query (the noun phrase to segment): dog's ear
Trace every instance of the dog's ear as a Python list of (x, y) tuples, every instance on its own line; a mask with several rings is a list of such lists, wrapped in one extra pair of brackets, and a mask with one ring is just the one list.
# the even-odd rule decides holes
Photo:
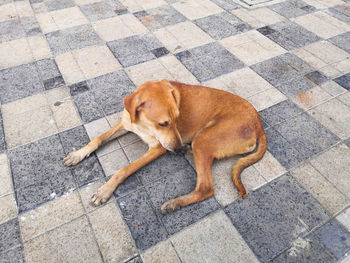
[(177, 106), (179, 109), (180, 103), (180, 94), (179, 92), (168, 80), (164, 79), (160, 82), (164, 85), (168, 87), (171, 91)]
[(134, 123), (136, 119), (137, 112), (140, 107), (142, 107), (143, 103), (137, 93), (133, 93), (129, 95), (125, 97), (124, 97), (123, 101), (125, 109), (127, 110), (130, 116), (131, 122)]

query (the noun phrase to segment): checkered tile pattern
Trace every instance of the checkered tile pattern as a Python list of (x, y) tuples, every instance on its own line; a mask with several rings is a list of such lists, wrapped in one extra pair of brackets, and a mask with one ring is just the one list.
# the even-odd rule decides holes
[[(253, 9), (246, 9), (231, 0), (59, 0), (0, 0), (0, 262), (348, 262), (346, 255), (350, 249), (350, 26), (350, 5), (346, 0), (288, 0)], [(96, 208), (89, 205), (90, 196), (116, 171), (144, 154), (148, 147), (135, 135), (127, 134), (102, 147), (75, 167), (64, 167), (62, 160), (67, 154), (117, 124), (123, 109), (122, 99), (145, 81), (165, 78), (193, 84), (200, 84), (234, 93), (250, 101), (259, 112), (269, 141), (268, 150), (262, 160), (242, 172), (242, 180), (249, 193), (247, 200), (239, 198), (231, 180), (231, 170), (236, 158), (215, 161), (212, 170), (215, 196), (169, 215), (161, 215), (160, 206), (167, 200), (190, 192), (196, 184), (196, 174), (192, 155), (167, 154), (132, 175), (119, 187), (106, 205)]]

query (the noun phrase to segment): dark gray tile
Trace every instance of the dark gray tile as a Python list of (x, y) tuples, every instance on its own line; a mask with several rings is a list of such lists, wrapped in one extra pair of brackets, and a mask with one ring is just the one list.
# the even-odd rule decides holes
[(1, 252), (0, 255), (0, 262), (5, 263), (24, 263), (24, 259), (23, 248), (20, 246), (15, 248), (5, 251), (7, 252)]
[(335, 79), (334, 80), (335, 82), (344, 88), (350, 91), (350, 73), (348, 73)]
[(94, 94), (96, 101), (101, 107), (106, 115), (109, 115), (118, 112), (122, 111), (124, 107), (123, 102), (123, 98), (134, 91), (135, 86), (123, 70), (118, 71), (114, 72), (89, 80), (88, 84), (90, 88)]
[(73, 0), (58, 0), (60, 1), (54, 0), (44, 0), (44, 2), (46, 6), (48, 11), (52, 11), (62, 9), (71, 7), (75, 6), (75, 4)]
[(37, 35), (42, 33), (42, 32), (38, 23), (34, 15), (29, 17), (25, 17), (21, 18), (21, 23), (25, 32), (27, 36), (32, 36)]
[(301, 93), (304, 93), (309, 90), (316, 86), (316, 84), (305, 76), (299, 76), (292, 79), (288, 80), (287, 81), (277, 85), (276, 88), (287, 96), (292, 97), (296, 96)]
[(90, 90), (86, 92), (80, 93), (74, 96), (73, 95), (73, 99), (83, 122), (90, 122), (94, 120), (96, 120), (104, 116), (104, 114), (102, 108), (101, 108), (99, 103), (97, 103), (93, 94)]
[(36, 62), (37, 67), (45, 88), (46, 90), (50, 89), (57, 88), (64, 86), (65, 84), (64, 80), (58, 68), (54, 59), (44, 59)]
[(298, 25), (290, 21), (284, 21), (276, 24), (270, 25), (262, 28), (256, 29), (261, 33), (284, 48), (288, 50), (292, 50), (298, 48), (300, 48), (312, 43), (320, 40), (320, 38), (313, 33)]
[(19, 189), (34, 183), (35, 182), (39, 182), (47, 178), (69, 170), (69, 168), (65, 167), (62, 161), (65, 155), (58, 135), (54, 135), (10, 150), (8, 154), (10, 162), (13, 180), (15, 189)]
[(344, 256), (350, 249), (350, 233), (334, 219), (329, 222), (320, 228), (315, 231), (314, 233), (324, 245), (338, 260)]
[(168, 54), (170, 52), (164, 47), (159, 47), (161, 48), (157, 48), (153, 50), (150, 51), (156, 56), (154, 57), (158, 58)]
[(327, 75), (326, 77), (323, 73), (322, 73), (318, 71), (312, 71), (314, 72), (310, 72), (304, 76), (313, 82), (317, 85), (319, 85), (327, 81), (328, 81)]
[(24, 37), (26, 35), (24, 30), (19, 19), (10, 19), (12, 20), (7, 20), (0, 22), (0, 43), (9, 41)]
[(260, 116), (269, 126), (273, 126), (277, 124), (293, 117), (304, 112), (300, 108), (289, 100), (285, 100), (259, 112)]
[(344, 3), (344, 4), (333, 6), (335, 7), (331, 7), (325, 10), (327, 13), (336, 18), (349, 24), (350, 22), (350, 4), (348, 3)]
[(15, 218), (2, 224), (0, 224), (0, 255), (5, 251), (15, 246), (20, 244), (20, 234), (18, 220), (19, 219)]
[(88, 86), (86, 81), (81, 81), (83, 82), (76, 83), (69, 86), (71, 96), (74, 96), (78, 94), (86, 92), (90, 90), (89, 86)]
[(236, 70), (241, 68), (245, 65), (233, 55), (220, 45), (216, 43), (212, 43), (181, 52), (176, 54), (176, 56), (193, 75), (200, 81), (205, 81), (222, 75)]
[(66, 40), (65, 35), (61, 30), (57, 30), (59, 31), (56, 31), (48, 33), (45, 35), (48, 43), (53, 54), (54, 55), (56, 55), (70, 51), (70, 48)]
[(44, 91), (44, 88), (42, 84), (36, 67), (34, 63), (30, 63), (6, 69), (0, 71), (0, 99), (2, 104), (7, 103), (33, 95)]
[(349, 53), (350, 53), (350, 47), (348, 43), (350, 42), (350, 31), (347, 32), (340, 35), (338, 35), (327, 40), (330, 42), (339, 47), (343, 49)]
[(125, 262), (126, 263), (143, 263), (143, 262), (140, 256), (138, 256), (136, 257), (131, 259)]
[(286, 206), (281, 201), (278, 195), (275, 194), (269, 185), (266, 185), (251, 193), (249, 197), (245, 199), (239, 199), (233, 203), (226, 207), (225, 211), (231, 220), (233, 224), (261, 262), (265, 262), (275, 257), (283, 250), (289, 247), (290, 243), (299, 236), (305, 233), (306, 230), (302, 224)]
[(284, 252), (270, 262), (277, 263), (287, 263), (285, 262), (292, 263), (308, 262), (331, 263), (336, 261), (336, 260), (327, 248), (325, 248), (321, 242), (316, 238), (314, 236), (310, 236), (299, 240), (299, 243), (297, 242), (289, 249)]
[(340, 140), (337, 136), (332, 133), (317, 121), (309, 115), (306, 112), (294, 118), (275, 126), (275, 129), (300, 153), (306, 158), (310, 158), (333, 145)]
[(242, 7), (238, 4), (230, 0), (212, 0), (213, 4), (214, 3), (220, 7), (226, 10), (227, 11), (235, 10), (236, 9), (241, 8)]
[(103, 42), (96, 33), (90, 24), (85, 24), (87, 25), (82, 25), (62, 30), (62, 34), (63, 33), (68, 44), (71, 50), (84, 48), (85, 47), (100, 44), (104, 43)]
[(277, 194), (281, 201), (285, 203), (295, 215), (307, 225), (310, 230), (315, 227), (329, 219), (330, 216), (325, 208), (309, 193), (291, 176), (289, 174), (281, 177), (271, 183), (271, 186)]
[(186, 18), (180, 13), (172, 7), (168, 5), (163, 5), (163, 6), (156, 8), (147, 10), (147, 12), (138, 12), (136, 15), (140, 20), (148, 29), (153, 30), (154, 30), (171, 25), (173, 25), (181, 22), (186, 21)]
[(113, 195), (114, 193), (115, 198), (119, 198), (125, 196), (141, 187), (142, 187), (142, 185), (140, 181), (136, 175), (133, 174), (127, 178), (122, 184), (120, 184), (114, 192)]
[(344, 142), (350, 149), (350, 138), (349, 138), (345, 140)]
[(90, 140), (84, 126), (79, 126), (59, 133), (59, 137), (61, 141), (64, 152), (65, 156), (66, 155), (75, 150), (77, 150), (88, 144)]
[(281, 15), (287, 18), (292, 18), (307, 14), (315, 11), (316, 9), (315, 7), (311, 6), (300, 0), (289, 0), (284, 2), (272, 5), (269, 8)]
[[(162, 215), (160, 208), (163, 203), (174, 198), (190, 193), (195, 189), (196, 183), (196, 173), (188, 162), (185, 167), (177, 167), (176, 171), (172, 169), (162, 173), (164, 177), (158, 181), (154, 182), (150, 186), (146, 188), (156, 212), (161, 219), (170, 235), (171, 235), (181, 230), (187, 226), (199, 220), (209, 214), (219, 209), (219, 205), (214, 197), (202, 201), (182, 208), (170, 214)], [(173, 166), (168, 167), (173, 169)], [(168, 157), (169, 159), (173, 157)]]
[(125, 197), (118, 199), (117, 202), (119, 206), (123, 216), (130, 230), (132, 236), (135, 241), (137, 248), (144, 250), (152, 246), (165, 239), (166, 239), (167, 235), (166, 231), (160, 220), (156, 214), (153, 210), (152, 205), (146, 192), (142, 189)]
[(137, 35), (118, 40), (112, 41), (107, 43), (107, 45), (110, 49), (114, 55), (124, 67), (128, 67), (134, 65), (151, 60), (157, 58), (152, 52), (152, 50), (163, 47), (162, 45), (156, 38), (149, 34), (140, 34), (142, 35)]
[(81, 10), (90, 21), (95, 21), (112, 17), (116, 15), (111, 5), (104, 1), (100, 2), (99, 2), (81, 6), (80, 7)]
[(307, 158), (304, 153), (300, 153), (295, 149), (293, 144), (289, 142), (278, 133), (275, 129), (271, 128), (270, 128), (266, 130), (265, 131), (267, 136), (268, 142), (268, 150), (286, 169), (290, 169), (297, 166)]
[(218, 40), (250, 30), (252, 28), (248, 24), (244, 22), (232, 14), (226, 12), (222, 12), (222, 13), (198, 19), (194, 21), (201, 29), (210, 35), (214, 39)]
[(16, 190), (16, 197), (19, 213), (21, 213), (34, 208), (39, 205), (47, 202), (55, 198), (63, 195), (76, 189), (76, 185), (72, 174), (70, 170), (64, 172), (56, 174), (51, 175), (45, 179), (39, 182), (35, 182), (35, 183), (20, 189)]

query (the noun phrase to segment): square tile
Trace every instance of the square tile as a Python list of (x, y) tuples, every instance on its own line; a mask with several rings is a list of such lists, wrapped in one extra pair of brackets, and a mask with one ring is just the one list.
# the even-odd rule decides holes
[(47, 42), (45, 37), (42, 35), (36, 35), (38, 36), (33, 36), (28, 38), (29, 46), (30, 46), (33, 53), (33, 56), (34, 60), (38, 60), (46, 58), (51, 56), (51, 53), (50, 48)]
[(225, 12), (213, 15), (195, 20), (194, 23), (198, 26), (205, 32), (209, 34), (213, 39), (218, 40), (234, 35), (236, 35), (247, 31), (251, 29), (249, 25), (238, 18), (232, 14)]
[(324, 177), (312, 166), (308, 162), (295, 169), (291, 173), (303, 187), (315, 197), (325, 208), (333, 214), (337, 213), (343, 209), (350, 201), (332, 184)]
[(123, 70), (119, 70), (105, 75), (100, 76), (96, 78), (88, 80), (87, 82), (91, 90), (94, 94), (96, 101), (101, 107), (106, 115), (109, 115), (118, 112), (122, 111), (124, 108), (123, 102), (123, 98), (133, 92), (135, 88), (135, 86)]
[(278, 255), (283, 250), (289, 246), (292, 241), (305, 232), (305, 227), (295, 216), (289, 208), (282, 203), (280, 199), (269, 185), (265, 185), (254, 192), (246, 199), (240, 199), (225, 208), (225, 212), (231, 220), (234, 226), (260, 261), (266, 261)]
[(14, 248), (2, 253), (1, 253), (0, 257), (0, 261), (5, 262), (18, 262), (22, 263), (26, 262), (24, 260), (23, 250), (22, 246), (20, 246), (15, 248)]
[(163, 225), (153, 209), (151, 202), (145, 190), (141, 189), (141, 190), (134, 192), (127, 196), (116, 200), (119, 206), (122, 214), (128, 226), (132, 236), (138, 249), (144, 250), (154, 245), (163, 240), (167, 238), (167, 233)]
[(0, 57), (4, 58), (0, 61), (0, 70), (7, 68), (13, 67), (19, 65), (33, 61), (33, 56), (30, 47), (26, 38), (23, 38), (19, 39), (3, 43), (0, 43)]
[(9, 41), (21, 38), (26, 36), (25, 32), (21, 24), (19, 19), (10, 19), (12, 20), (7, 20), (0, 22), (0, 43)]
[(286, 173), (286, 169), (280, 164), (276, 158), (274, 158), (272, 154), (268, 151), (266, 151), (262, 159), (253, 165), (263, 178), (268, 182), (272, 180), (285, 173)]
[(236, 70), (241, 68), (244, 66), (242, 62), (217, 43), (212, 43), (202, 46), (178, 53), (175, 55), (195, 77), (200, 81), (206, 81)]
[(197, 19), (200, 18), (224, 11), (219, 7), (212, 2), (208, 0), (201, 0), (197, 1), (191, 0), (185, 0), (172, 4), (172, 5), (175, 9), (181, 13), (186, 17), (191, 20)]
[(184, 262), (223, 262), (229, 259), (230, 261), (237, 262), (259, 262), (253, 253), (230, 221), (223, 211), (220, 211), (193, 225), (170, 238), (180, 258)]
[(347, 74), (346, 74), (335, 79), (333, 80), (342, 87), (348, 90), (350, 90), (350, 73), (349, 73)]
[(128, 37), (137, 34), (146, 33), (147, 29), (132, 15), (128, 14), (127, 15), (119, 16), (98, 21), (92, 24), (95, 30), (100, 37), (105, 41), (111, 41)]
[(146, 263), (166, 261), (167, 262), (175, 263), (179, 263), (181, 262), (179, 258), (175, 249), (172, 244), (169, 240), (165, 240), (165, 241), (160, 242), (156, 245), (148, 249), (143, 253), (141, 254), (142, 260), (142, 261)]
[(151, 60), (157, 58), (153, 52), (153, 51), (163, 46), (156, 38), (149, 34), (142, 34), (138, 35), (129, 37), (122, 39), (109, 42), (107, 44), (110, 49), (114, 55), (120, 62), (124, 67), (128, 67), (137, 64)]
[(95, 235), (96, 239), (101, 251), (103, 259), (109, 262), (114, 261), (119, 262), (124, 261), (129, 258), (136, 255), (137, 252), (134, 241), (131, 236), (128, 228), (124, 221), (121, 213), (114, 202), (113, 202), (105, 206), (88, 214), (88, 217)]
[(350, 30), (350, 25), (339, 20), (331, 16), (324, 12), (320, 11), (315, 13), (314, 13), (296, 18), (294, 21), (295, 22), (310, 31), (314, 33), (320, 37), (325, 39), (336, 36), (340, 34), (344, 33)]
[(62, 76), (67, 84), (71, 84), (80, 82), (84, 80), (85, 80), (85, 78), (79, 66), (73, 56), (71, 52), (66, 52), (68, 53), (61, 54), (55, 57), (55, 60), (57, 65), (59, 69), (62, 74)]
[(349, 53), (350, 53), (350, 48), (349, 48), (347, 43), (349, 42), (350, 36), (350, 32), (347, 32), (342, 34), (329, 39), (329, 41), (338, 47), (341, 48)]
[(15, 4), (13, 3), (7, 3), (0, 6), (0, 21), (4, 21), (9, 19), (9, 18), (17, 13), (16, 11)]
[(345, 139), (350, 136), (350, 108), (338, 100), (337, 99), (333, 99), (312, 109), (309, 112), (310, 115), (317, 120), (340, 138)]
[(294, 0), (290, 1), (287, 1), (280, 3), (275, 4), (270, 6), (269, 8), (283, 16), (287, 18), (291, 18), (301, 16), (315, 11), (316, 9), (315, 7), (311, 6), (304, 2), (300, 0)]
[(15, 218), (11, 220), (4, 223), (0, 224), (0, 234), (1, 232), (0, 239), (0, 248), (1, 254), (5, 251), (21, 243), (20, 238), (20, 232), (17, 218)]
[(65, 83), (59, 71), (55, 62), (55, 60), (51, 59), (42, 59), (44, 60), (37, 61), (36, 64), (38, 70), (44, 85), (45, 90), (61, 87), (65, 85)]
[(349, 168), (347, 164), (349, 160), (349, 156), (350, 150), (346, 145), (342, 144), (338, 144), (338, 145), (330, 149), (311, 160), (311, 164), (324, 176), (333, 184), (335, 185), (338, 190), (342, 192), (345, 196), (349, 198), (350, 196), (348, 189), (349, 181), (349, 177), (347, 176), (349, 173)]
[(1, 224), (12, 219), (17, 216), (17, 211), (16, 202), (13, 194), (11, 194), (4, 196), (0, 197), (0, 224)]
[(101, 2), (97, 2), (90, 4), (80, 6), (81, 10), (90, 21), (95, 21), (115, 16), (116, 14), (113, 9), (113, 7), (107, 2), (103, 1)]
[(145, 14), (138, 17), (140, 21), (144, 24), (144, 26), (153, 31), (153, 30), (186, 21), (186, 18), (172, 7), (169, 5), (165, 5), (157, 8), (148, 10)]
[(337, 99), (341, 101), (346, 105), (350, 107), (350, 92), (347, 92), (343, 94), (338, 97)]
[(292, 50), (298, 48), (300, 48), (304, 46), (320, 40), (318, 36), (302, 27), (290, 21), (284, 21), (276, 24), (270, 25), (257, 29), (261, 33), (287, 50)]
[(270, 9), (265, 7), (260, 7), (262, 8), (253, 9), (249, 9), (239, 8), (232, 11), (230, 12), (232, 13), (239, 18), (250, 25), (251, 26), (255, 28), (263, 27), (264, 26), (277, 23), (283, 21), (285, 18)]
[(265, 109), (271, 106), (283, 101), (287, 99), (287, 97), (274, 87), (263, 92), (258, 93), (248, 98), (248, 101), (254, 106), (257, 111), (260, 111)]
[(220, 42), (224, 47), (247, 65), (252, 65), (257, 63), (271, 58), (282, 54), (286, 52), (284, 49), (272, 41), (256, 31), (250, 31), (246, 33), (224, 39)]
[(88, 79), (92, 78), (115, 71), (121, 68), (120, 64), (118, 62), (108, 48), (104, 45), (100, 46), (93, 46), (73, 51), (73, 55), (75, 58), (84, 75)]
[(120, 169), (129, 164), (128, 160), (125, 155), (123, 150), (122, 149), (118, 149), (116, 150), (99, 157), (99, 160), (106, 176), (111, 176), (117, 172)]
[(292, 99), (294, 103), (304, 110), (307, 110), (316, 106), (332, 98), (332, 96), (318, 86), (315, 87), (303, 93), (299, 93), (297, 96)]
[(346, 89), (345, 89), (341, 86), (336, 83), (337, 82), (331, 81), (329, 81), (325, 83), (320, 85), (320, 87), (332, 96), (337, 96), (341, 94), (346, 93)]

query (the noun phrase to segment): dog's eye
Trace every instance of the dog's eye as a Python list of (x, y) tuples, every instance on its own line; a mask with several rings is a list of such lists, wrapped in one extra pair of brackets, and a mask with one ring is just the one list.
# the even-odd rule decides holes
[(169, 123), (167, 122), (169, 121), (166, 121), (162, 123), (158, 123), (159, 126), (163, 127), (167, 127)]

